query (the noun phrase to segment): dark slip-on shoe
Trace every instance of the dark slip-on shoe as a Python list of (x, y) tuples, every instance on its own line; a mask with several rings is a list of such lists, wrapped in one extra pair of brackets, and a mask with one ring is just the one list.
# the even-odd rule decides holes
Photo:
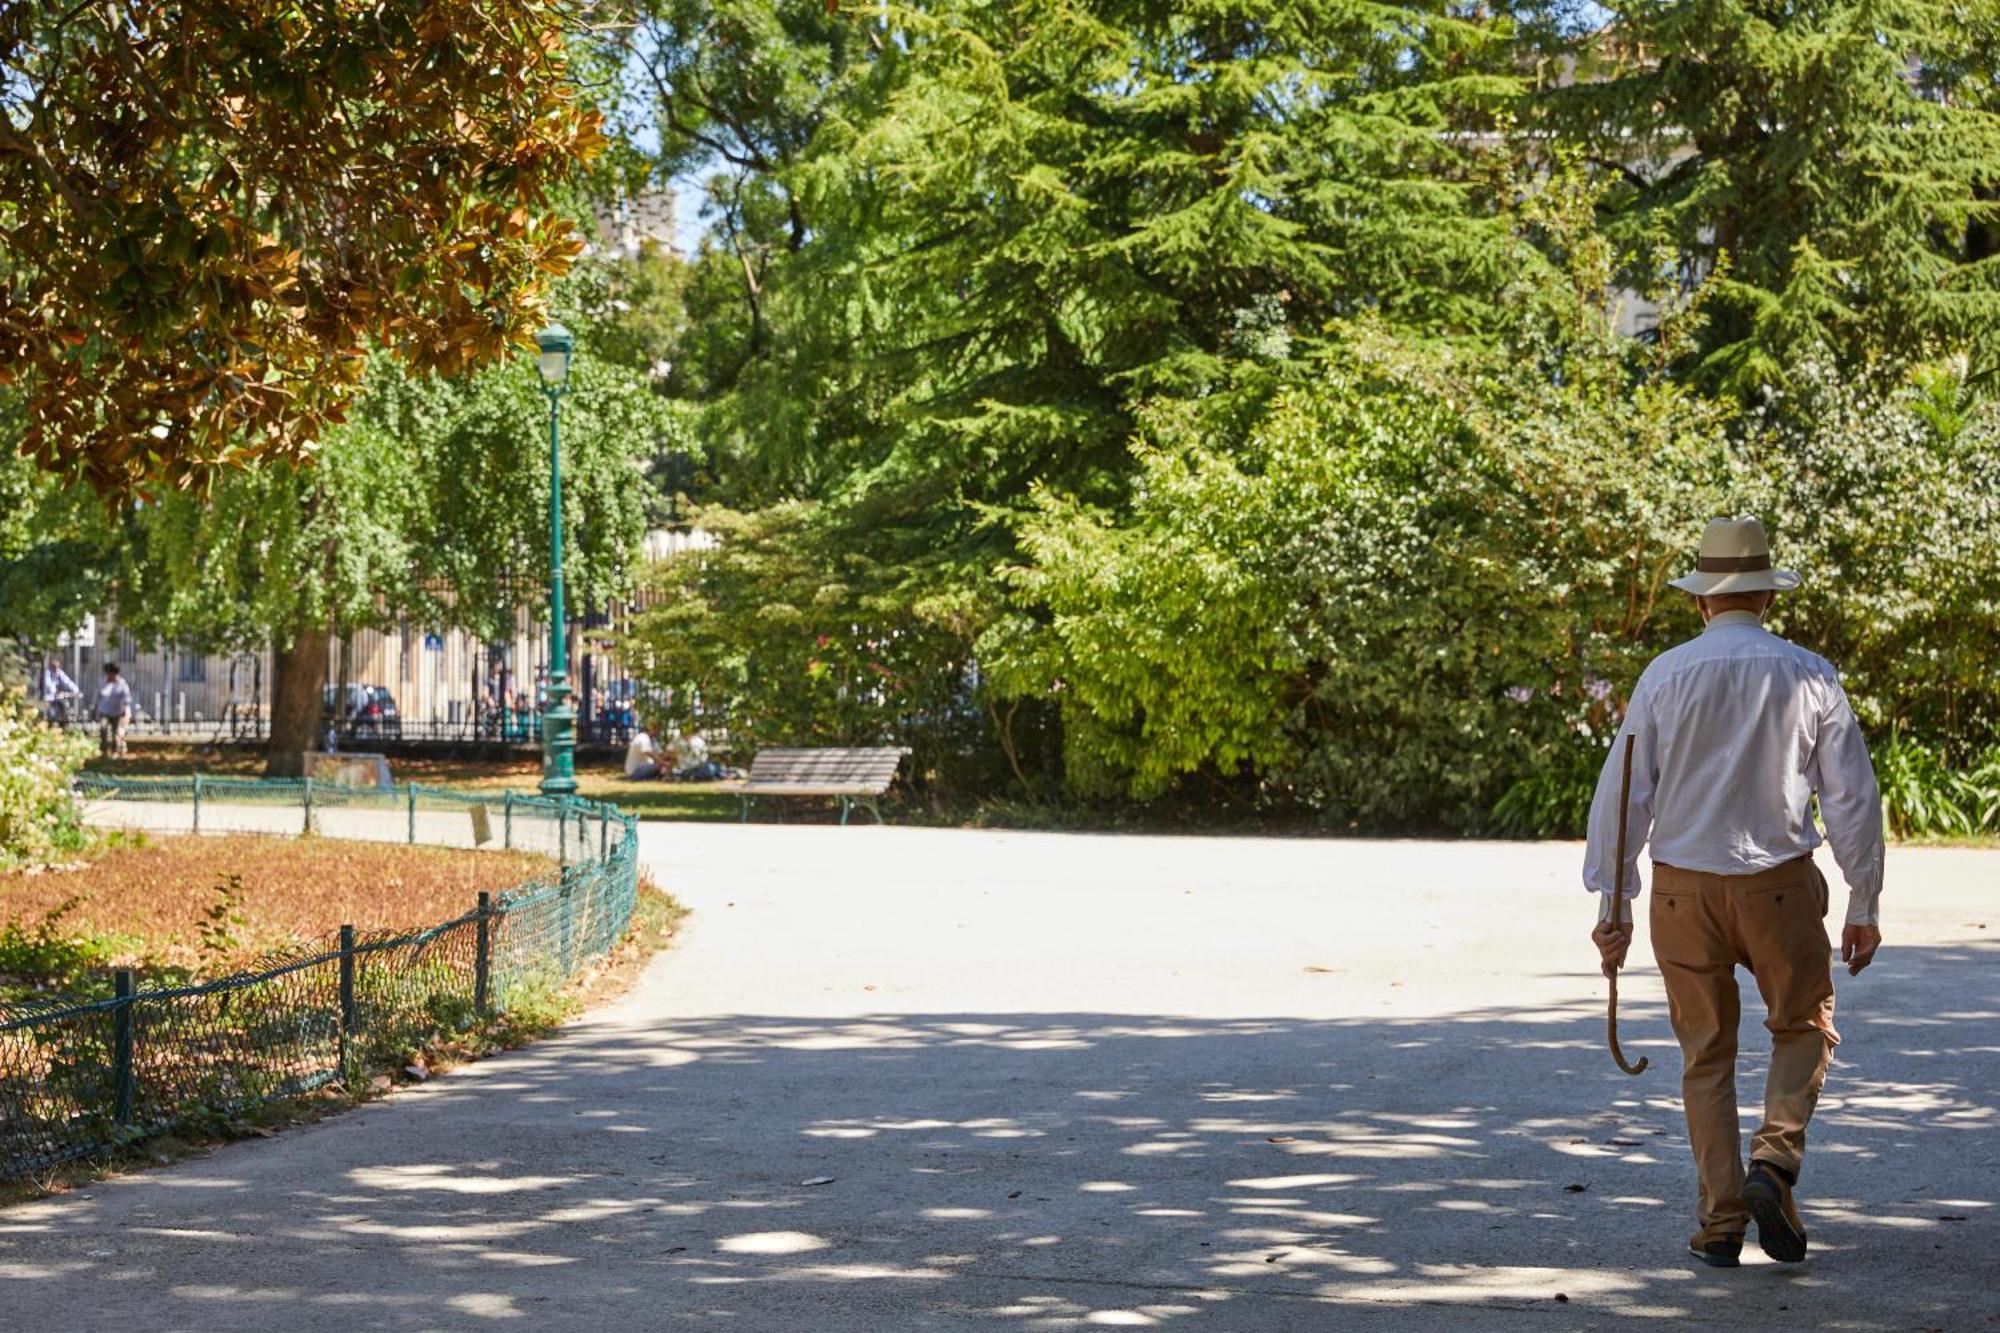
[(1760, 1247), (1770, 1258), (1783, 1263), (1799, 1263), (1806, 1257), (1808, 1245), (1805, 1227), (1795, 1207), (1791, 1183), (1780, 1169), (1761, 1161), (1753, 1161), (1742, 1191), (1743, 1204), (1756, 1222)]
[(1739, 1266), (1742, 1244), (1741, 1237), (1713, 1241), (1703, 1244), (1690, 1243), (1689, 1252), (1692, 1257), (1710, 1266), (1720, 1268), (1734, 1268)]

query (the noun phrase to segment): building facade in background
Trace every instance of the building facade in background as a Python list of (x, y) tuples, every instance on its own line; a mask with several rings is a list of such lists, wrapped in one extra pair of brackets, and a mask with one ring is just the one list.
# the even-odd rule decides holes
[[(546, 701), (549, 640), (541, 604), (517, 606), (510, 631), (499, 640), (405, 620), (392, 628), (357, 630), (329, 645), (326, 721), (338, 725), (341, 743), (381, 740), (539, 743), (538, 712)], [(174, 734), (202, 740), (254, 740), (266, 734), (273, 681), (271, 649), (230, 652), (141, 640), (121, 628), (108, 610), (91, 618), (81, 632), (65, 635), (45, 654), (57, 657), (82, 689), (81, 709), (86, 714), (105, 664), (116, 661), (133, 692), (136, 734)], [(571, 621), (568, 650), (582, 741), (622, 744), (629, 736), (637, 690), (616, 643), (640, 603), (623, 602)], [(708, 533), (662, 530), (646, 534), (642, 557), (649, 561), (714, 544)]]

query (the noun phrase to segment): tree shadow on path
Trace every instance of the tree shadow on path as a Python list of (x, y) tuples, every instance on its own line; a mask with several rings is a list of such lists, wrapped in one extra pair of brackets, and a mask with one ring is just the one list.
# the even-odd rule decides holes
[[(1614, 1326), (1637, 1320), (1756, 1327), (2000, 1329), (1994, 1255), (2000, 1254), (2000, 946), (1899, 949), (1842, 993), (1842, 1046), (1814, 1130), (1802, 1193), (1816, 1252), (1808, 1264), (1710, 1272), (1684, 1259), (1692, 1190), (1673, 1048), (1658, 1005), (1623, 1014), (1629, 1051), (1651, 1054), (1657, 1068), (1636, 1080), (1617, 1073), (1603, 1047), (1601, 1000), (1578, 975), (1571, 1005), (1414, 1018), (1192, 1018), (1094, 1013), (885, 1014), (860, 1020), (741, 1015), (645, 1025), (601, 1017), (549, 1042), (320, 1126), (0, 1215), (0, 1327), (52, 1333), (122, 1323), (147, 1330), (488, 1328), (522, 1319), (561, 1329), (885, 1330), (1142, 1327), (1197, 1330)], [(1742, 1076), (1747, 1134), (1763, 1069), (1755, 1023), (1746, 1023)]]

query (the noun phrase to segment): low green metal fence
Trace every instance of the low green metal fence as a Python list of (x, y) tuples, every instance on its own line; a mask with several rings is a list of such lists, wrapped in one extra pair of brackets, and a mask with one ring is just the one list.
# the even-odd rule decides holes
[(0, 1177), (15, 1177), (193, 1122), (225, 1119), (251, 1107), (319, 1088), (402, 1055), (431, 1035), (465, 1030), (479, 1019), (564, 985), (613, 948), (626, 932), (637, 897), (637, 822), (608, 805), (410, 786), (387, 789), (331, 788), (321, 784), (220, 779), (131, 779), (86, 775), (76, 783), (88, 820), (101, 826), (168, 832), (317, 832), (325, 836), (541, 851), (558, 858), (558, 872), (496, 896), (482, 893), (460, 917), (408, 932), (361, 932), (343, 925), (312, 945), (263, 959), (250, 969), (196, 984), (147, 988), (129, 971), (118, 972), (112, 998), (0, 1006)]

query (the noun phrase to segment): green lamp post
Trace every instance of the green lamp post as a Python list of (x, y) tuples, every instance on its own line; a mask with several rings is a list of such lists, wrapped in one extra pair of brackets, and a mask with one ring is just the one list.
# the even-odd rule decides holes
[(564, 393), (574, 346), (573, 336), (559, 324), (552, 324), (536, 335), (539, 352), (538, 368), (549, 403), (551, 494), (551, 644), (548, 706), (543, 716), (544, 768), (540, 789), (547, 796), (561, 798), (573, 795), (578, 787), (574, 773), (575, 715), (569, 701), (562, 520), (559, 426), (560, 400)]

